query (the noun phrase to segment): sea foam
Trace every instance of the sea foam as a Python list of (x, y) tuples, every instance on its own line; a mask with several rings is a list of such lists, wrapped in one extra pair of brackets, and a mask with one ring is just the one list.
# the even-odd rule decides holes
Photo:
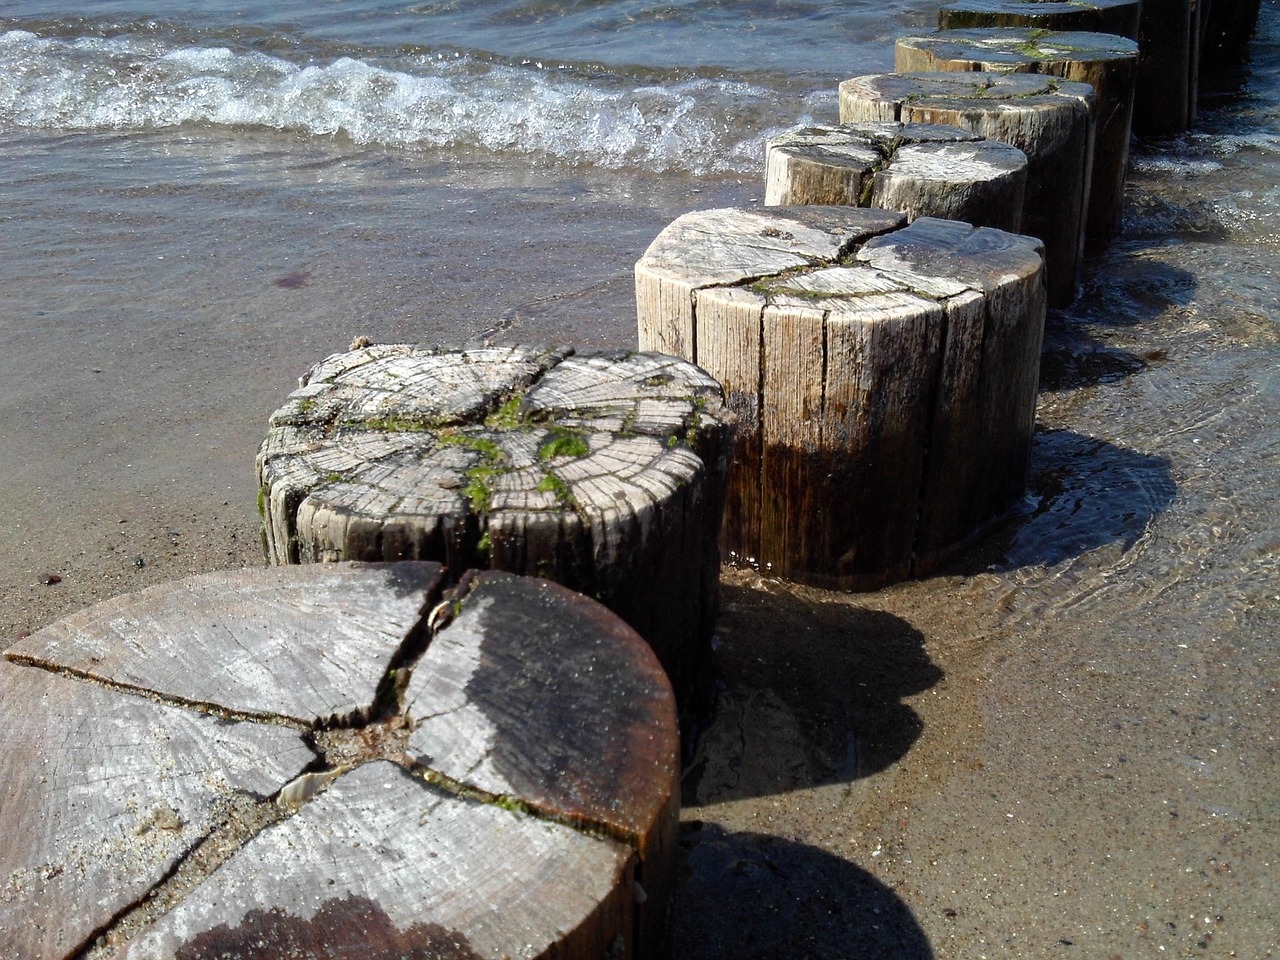
[(303, 65), (255, 51), (175, 46), (147, 36), (50, 38), (17, 29), (0, 35), (0, 126), (74, 131), (159, 129), (189, 124), (234, 128), (263, 128), (412, 149), (468, 148), (532, 154), (572, 163), (694, 173), (757, 173), (765, 139), (794, 121), (797, 103), (779, 92), (738, 79), (687, 77), (663, 82), (641, 82), (622, 73), (524, 62), (494, 61), (459, 52), (418, 54), (385, 66), (350, 57)]

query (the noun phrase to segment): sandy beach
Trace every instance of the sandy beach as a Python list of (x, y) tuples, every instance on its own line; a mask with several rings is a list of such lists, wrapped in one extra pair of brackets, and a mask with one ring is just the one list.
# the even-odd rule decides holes
[[(1274, 190), (1275, 152), (1228, 154), (1206, 139), (1138, 155), (1122, 240), (1092, 264), (1083, 300), (1049, 322), (1030, 493), (1023, 509), (940, 576), (863, 595), (832, 594), (727, 569), (717, 648), (720, 694), (684, 773), (683, 881), (675, 900), (675, 958), (1271, 957), (1279, 952), (1280, 806), (1280, 652), (1280, 447), (1272, 420), (1280, 394), (1275, 232), (1251, 200)], [(0, 644), (98, 600), (202, 571), (261, 564), (252, 462), (269, 416), (308, 366), (362, 335), (381, 342), (567, 342), (586, 347), (633, 345), (632, 265), (655, 234), (687, 209), (758, 200), (756, 182), (444, 163), (268, 134), (101, 134), (103, 153), (121, 164), (112, 202), (61, 192), (63, 137), (8, 155), (26, 244), (22, 268), (4, 267), (6, 349), (0, 354), (1, 496)], [(287, 141), (299, 186), (267, 195), (216, 180), (230, 166), (270, 165)], [(188, 179), (153, 176), (163, 163), (197, 171)]]

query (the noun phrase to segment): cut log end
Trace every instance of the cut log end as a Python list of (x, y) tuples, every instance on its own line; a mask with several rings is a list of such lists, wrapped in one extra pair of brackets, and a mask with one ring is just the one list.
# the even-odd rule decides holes
[(545, 577), (602, 600), (650, 641), (669, 671), (684, 705), (702, 695), (718, 599), (718, 539), (730, 427), (716, 381), (683, 360), (654, 353), (579, 354), (523, 348), (447, 351), (404, 345), (374, 345), (329, 358), (304, 377), (304, 384), (274, 416), (257, 460), (268, 557), (276, 563), (352, 560), (437, 559), (455, 572), (477, 566)]
[[(36, 633), (0, 662), (0, 712), (9, 740), (0, 767), (8, 787), (0, 799), (0, 922), (10, 934), (8, 957), (37, 960), (312, 956), (318, 949), (333, 960), (418, 956), (658, 956), (675, 864), (679, 738), (670, 686), (644, 641), (596, 602), (544, 581), (483, 572), (446, 594), (436, 564), (340, 565), (289, 570), (285, 580), (310, 589), (275, 594), (281, 571), (242, 571), (116, 599), (70, 624)], [(357, 699), (371, 694), (323, 628), (297, 634), (298, 615), (326, 628), (347, 618), (376, 635), (398, 633), (398, 642), (359, 652), (383, 677), (371, 704), (337, 728), (321, 717), (301, 724), (288, 715), (312, 697), (307, 663), (330, 660), (329, 686)], [(188, 645), (237, 676), (277, 673), (275, 687), (255, 686), (256, 717), (240, 715), (243, 690), (221, 699), (215, 682), (182, 676)], [(210, 686), (198, 703), (190, 697), (203, 681)]]
[(1081, 270), (1093, 153), (1096, 95), (1091, 85), (1039, 74), (947, 71), (863, 76), (841, 82), (839, 91), (841, 123), (890, 119), (906, 122), (949, 123), (1021, 149), (1027, 156), (1026, 196), (1020, 232), (1039, 238), (1045, 245), (1046, 273), (1050, 304), (1065, 307), (1074, 300)]
[(1135, 88), (1139, 68), (1138, 43), (1128, 38), (1103, 33), (1002, 27), (989, 29), (944, 30), (934, 34), (898, 38), (895, 48), (895, 68), (901, 72), (926, 71), (1016, 71), (1045, 74), (1093, 86), (1096, 96), (1095, 131), (1085, 238), (1093, 250), (1104, 245), (1113, 237), (1121, 218)]
[(1021, 150), (953, 127), (880, 122), (808, 129), (779, 136), (769, 142), (766, 157), (766, 205), (833, 204), (874, 207), (900, 211), (910, 220), (926, 216), (962, 220), (979, 225), (1015, 230), (1021, 225), (1027, 161)]

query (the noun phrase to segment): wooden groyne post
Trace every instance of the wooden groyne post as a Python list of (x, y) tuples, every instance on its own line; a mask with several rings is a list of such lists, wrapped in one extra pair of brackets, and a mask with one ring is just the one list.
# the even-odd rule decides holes
[(0, 717), (8, 744), (0, 756), (0, 871), (8, 884), (0, 909), (10, 955), (30, 960), (72, 960), (91, 948), (118, 958), (319, 956), (355, 960), (376, 956), (551, 956), (596, 960), (603, 956), (657, 958), (661, 953), (676, 859), (678, 737), (672, 689), (644, 640), (599, 604), (543, 580), (484, 571), (448, 588), (438, 563), (409, 562), (268, 568), (205, 575), (105, 601), (16, 643), (0, 663)]
[(272, 563), (347, 560), (437, 559), (455, 570), (485, 568), (546, 577), (599, 599), (649, 640), (673, 680), (682, 709), (705, 692), (707, 658), (718, 605), (719, 533), (730, 435), (717, 382), (677, 358), (642, 353), (576, 354), (572, 351), (521, 347), (457, 350), (382, 343), (336, 355), (315, 366), (272, 419), (257, 461), (266, 550)]
[(1135, 89), (1134, 131), (1145, 134), (1171, 135), (1193, 127), (1195, 118), (1201, 37), (1208, 0), (1007, 0), (951, 0), (939, 9), (938, 25), (941, 30), (973, 28), (1018, 27), (1059, 31), (1083, 31), (1117, 35), (1138, 41), (1141, 55)]
[(1045, 312), (1041, 246), (1033, 239), (953, 221), (922, 218), (907, 226), (902, 214), (848, 207), (794, 206), (759, 210), (723, 209), (686, 214), (663, 231), (636, 265), (639, 341), (647, 348), (682, 354), (702, 366), (725, 386), (727, 405), (738, 415), (739, 431), (730, 472), (723, 540), (731, 554), (781, 576), (836, 589), (869, 589), (933, 570), (976, 532), (1019, 499), (1025, 488)]
[(1141, 0), (948, 0), (939, 7), (938, 26), (940, 30), (975, 28), (1024, 27), (1057, 31), (1080, 31), (1106, 33), (1137, 39), (1142, 5)]
[(900, 211), (910, 220), (925, 216), (962, 221), (1016, 232), (1021, 226), (1026, 183), (1027, 159), (1021, 150), (952, 126), (874, 122), (839, 126), (809, 128), (780, 135), (766, 145), (766, 205), (818, 204), (863, 206)]
[(962, 73), (937, 72), (913, 74), (879, 74), (848, 79), (838, 86), (841, 123), (886, 120), (954, 125), (1020, 148), (1028, 158), (1026, 197), (1021, 231), (1044, 242), (1050, 305), (1067, 306), (1074, 299), (1081, 266), (1093, 146), (1093, 120), (1096, 98), (1091, 86), (1048, 76), (975, 72)]
[(1095, 134), (1085, 241), (1094, 249), (1106, 245), (1118, 230), (1123, 206), (1128, 150), (1139, 58), (1137, 43), (1126, 38), (1103, 33), (1046, 31), (1023, 28), (1003, 28), (979, 30), (946, 30), (935, 34), (898, 38), (895, 48), (895, 67), (898, 72), (943, 71), (978, 71), (1040, 73), (1091, 85), (1095, 92)]

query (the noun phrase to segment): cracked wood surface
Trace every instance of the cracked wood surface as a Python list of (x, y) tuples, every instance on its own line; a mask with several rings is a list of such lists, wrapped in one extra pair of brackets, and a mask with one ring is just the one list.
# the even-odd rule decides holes
[(717, 382), (684, 361), (654, 353), (583, 354), (518, 347), (452, 351), (405, 345), (374, 345), (329, 358), (309, 372), (302, 385), (274, 415), (258, 459), (267, 554), (276, 564), (337, 560), (437, 559), (456, 571), (484, 567), (550, 578), (598, 599), (642, 633), (668, 669), (682, 706), (705, 694), (706, 659), (718, 605), (718, 537), (730, 432)]
[(770, 139), (766, 151), (766, 205), (821, 204), (861, 206), (900, 211), (911, 221), (921, 216), (957, 220), (1016, 232), (1022, 223), (1027, 161), (1020, 149), (950, 126), (880, 122), (803, 129)]
[(30, 667), (0, 662), (0, 727), (6, 743), (0, 759), (0, 928), (7, 932), (0, 953), (8, 960), (61, 960), (75, 955), (116, 915), (140, 899), (225, 817), (238, 793), (271, 796), (315, 758), (297, 730), (251, 723), (233, 723)]
[(468, 584), (449, 625), (438, 632), (415, 671), (406, 693), (406, 708), (415, 721), (408, 748), (416, 761), (456, 781), (493, 795), (517, 797), (547, 816), (604, 829), (635, 847), (640, 857), (639, 878), (657, 909), (641, 912), (650, 943), (662, 940), (666, 905), (675, 881), (679, 736), (661, 666), (628, 627), (600, 607), (550, 582), (486, 571)]
[(932, 35), (900, 37), (895, 45), (895, 69), (900, 72), (950, 71), (1024, 72), (1051, 75), (1093, 86), (1096, 94), (1095, 138), (1085, 238), (1096, 246), (1109, 242), (1118, 230), (1123, 206), (1125, 176), (1139, 58), (1136, 41), (1105, 33), (1008, 28), (969, 30), (946, 30)]
[(303, 725), (364, 710), (371, 705), (388, 663), (438, 588), (440, 566), (408, 563), (376, 566), (328, 566), (304, 573), (296, 568), (222, 571), (165, 584), (96, 604), (12, 645), (5, 656), (54, 669), (69, 670), (95, 680), (162, 693), (168, 698), (191, 704), (208, 704), (245, 716), (283, 717)]
[[(730, 409), (743, 412), (730, 475), (723, 544), (734, 556), (782, 576), (841, 589), (868, 589), (935, 569), (981, 529), (1018, 500), (1025, 486), (1045, 312), (1041, 247), (1031, 238), (953, 221), (921, 218), (904, 228), (871, 232), (857, 208), (776, 207), (761, 211), (722, 210), (687, 214), (653, 243), (666, 275), (678, 259), (671, 238), (690, 244), (681, 276), (691, 291), (685, 317), (669, 316), (644, 288), (655, 280), (646, 255), (636, 269), (641, 328), (687, 323), (694, 332), (694, 361), (722, 380)], [(844, 209), (847, 232), (824, 241), (827, 254), (810, 248), (805, 266), (780, 265), (772, 275), (734, 271), (733, 244), (741, 236), (747, 264), (756, 265), (755, 236), (785, 236), (797, 212), (819, 209), (835, 223)], [(706, 223), (716, 226), (715, 270), (704, 283), (696, 273), (708, 255), (696, 242), (711, 232)]]
[[(638, 635), (598, 603), (546, 581), (490, 572), (468, 574), (454, 595), (442, 588), (438, 563), (334, 564), (205, 576), (111, 601), (34, 635), (0, 664), (0, 718), (10, 739), (0, 765), (7, 786), (0, 805), (0, 923), (12, 933), (0, 955), (9, 960), (235, 957), (588, 957), (652, 956), (661, 946), (674, 852), (678, 740), (672, 691), (653, 653)], [(335, 659), (331, 627), (349, 619), (371, 642), (340, 653), (375, 665), (378, 681), (354, 670), (346, 695), (320, 697), (326, 707), (298, 724), (292, 686), (343, 687), (343, 676), (308, 674), (308, 660)], [(454, 763), (439, 720), (450, 715), (490, 718), (487, 744), (500, 785)], [(252, 636), (219, 626), (196, 644), (189, 673), (220, 660), (219, 673), (201, 679), (182, 676), (182, 641), (235, 606)], [(276, 685), (251, 684), (247, 700), (235, 678), (277, 671)], [(648, 901), (637, 915), (636, 863), (645, 872)], [(355, 702), (336, 728), (326, 705)], [(316, 629), (298, 630), (293, 601)], [(224, 703), (211, 688), (231, 680)], [(171, 644), (157, 639), (163, 627), (176, 631)]]
[(1137, 41), (1142, 50), (1135, 85), (1133, 129), (1141, 134), (1169, 136), (1194, 126), (1197, 96), (1201, 37), (1219, 3), (1200, 0), (1062, 0), (952, 0), (939, 8), (938, 29), (1019, 28), (1059, 31), (1081, 31), (1118, 36)]
[(1020, 232), (1039, 238), (1045, 245), (1046, 275), (1050, 305), (1065, 306), (1074, 300), (1082, 259), (1093, 150), (1095, 95), (1090, 85), (1039, 75), (980, 72), (933, 72), (914, 74), (885, 74), (854, 77), (839, 85), (840, 123), (886, 120), (954, 125), (1023, 150), (1028, 160), (1024, 215)]
[(346, 774), (294, 816), (260, 832), (174, 910), (113, 955), (120, 960), (220, 960), (224, 958), (312, 958), (370, 960), (429, 957), (445, 960), (540, 956), (603, 958), (617, 941), (625, 948), (634, 895), (630, 880), (632, 852), (620, 844), (590, 838), (568, 828), (438, 792), (389, 762), (376, 760)]

